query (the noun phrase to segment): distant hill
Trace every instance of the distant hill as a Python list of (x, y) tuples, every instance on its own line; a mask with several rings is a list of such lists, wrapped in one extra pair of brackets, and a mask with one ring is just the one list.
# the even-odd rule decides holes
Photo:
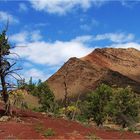
[(105, 83), (112, 86), (122, 87), (131, 86), (135, 92), (140, 93), (140, 51), (137, 50), (132, 48), (124, 49), (118, 48), (120, 49), (114, 48), (105, 48), (101, 49), (95, 49), (93, 52), (86, 56), (82, 58), (70, 58), (55, 74), (50, 77), (47, 81), (50, 87), (53, 91), (57, 99), (62, 99), (64, 98), (65, 90), (64, 81), (66, 82), (67, 86), (68, 94), (70, 97), (74, 97), (79, 94), (83, 95), (89, 91), (94, 90), (99, 84), (104, 83)]

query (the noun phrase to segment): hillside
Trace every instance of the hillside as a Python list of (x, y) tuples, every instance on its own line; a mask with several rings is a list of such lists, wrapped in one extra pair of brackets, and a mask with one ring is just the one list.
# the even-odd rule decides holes
[[(67, 120), (60, 118), (48, 117), (47, 114), (36, 113), (28, 110), (21, 110), (14, 108), (14, 115), (16, 112), (16, 116), (8, 119), (7, 120), (8, 116), (4, 116), (0, 118), (0, 139), (58, 139), (65, 140), (67, 139), (72, 140), (83, 139), (81, 140), (88, 139), (89, 139), (93, 137), (95, 138), (108, 139), (139, 139), (140, 137), (138, 134), (135, 134), (131, 132), (122, 132), (114, 130), (108, 130), (104, 128), (98, 128), (93, 126), (89, 127), (85, 127), (85, 126), (79, 123), (73, 121)], [(2, 111), (3, 104), (0, 103), (0, 115), (3, 115), (4, 111), (3, 109)], [(54, 133), (54, 135), (49, 135), (48, 130), (50, 130), (51, 129)]]
[(80, 94), (84, 95), (86, 93), (89, 91), (94, 90), (99, 84), (104, 83), (109, 84), (107, 85), (122, 87), (131, 86), (135, 92), (139, 93), (140, 89), (140, 51), (137, 50), (132, 48), (127, 49), (105, 48), (103, 49), (95, 49), (93, 52), (86, 56), (82, 58), (70, 58), (55, 74), (50, 77), (47, 81), (50, 87), (53, 91), (57, 99), (61, 99), (64, 98), (65, 90), (64, 81), (66, 82), (67, 86), (68, 94), (70, 97), (74, 97)]
[(97, 63), (95, 64), (102, 66), (100, 67), (105, 67), (114, 71), (116, 71), (136, 81), (140, 82), (140, 51), (137, 50), (133, 48), (124, 49), (118, 48), (120, 49), (110, 48), (105, 48), (103, 49), (96, 49), (90, 54), (82, 58), (83, 61), (87, 61), (93, 64)]

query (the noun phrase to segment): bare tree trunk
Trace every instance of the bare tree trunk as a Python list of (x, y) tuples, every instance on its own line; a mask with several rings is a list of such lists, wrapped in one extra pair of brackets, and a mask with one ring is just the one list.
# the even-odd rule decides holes
[(0, 32), (0, 79), (1, 83), (0, 83), (1, 85), (3, 100), (5, 104), (5, 114), (10, 115), (11, 115), (11, 108), (10, 103), (9, 96), (7, 88), (7, 84), (8, 84), (6, 81), (6, 77), (7, 75), (12, 77), (17, 80), (17, 78), (11, 74), (13, 73), (17, 75), (17, 76), (21, 78), (15, 71), (19, 70), (21, 69), (10, 69), (13, 68), (15, 66), (16, 62), (11, 63), (9, 58), (6, 57), (10, 55), (10, 49), (11, 45), (8, 43), (8, 39), (6, 35), (6, 33), (8, 26), (8, 21), (7, 24), (6, 29), (3, 30), (1, 34)]
[[(64, 106), (67, 107), (68, 105), (68, 94), (66, 81), (64, 81), (65, 94), (64, 97)], [(66, 80), (66, 79), (65, 78), (65, 80)]]
[(8, 94), (5, 80), (5, 76), (3, 75), (1, 75), (1, 79), (2, 91), (3, 100), (5, 104), (5, 114), (7, 115), (11, 115), (10, 110), (10, 105), (9, 98), (9, 94)]
[(68, 101), (69, 103), (68, 98), (68, 87), (67, 82), (68, 70), (68, 66), (70, 65), (66, 64), (67, 66), (66, 65), (66, 70), (64, 74), (64, 89), (65, 91), (63, 103), (64, 103), (64, 104), (65, 109), (68, 105)]

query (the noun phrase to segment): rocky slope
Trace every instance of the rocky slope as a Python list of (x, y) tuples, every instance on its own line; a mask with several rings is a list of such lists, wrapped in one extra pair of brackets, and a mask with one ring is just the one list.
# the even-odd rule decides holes
[(135, 92), (139, 93), (140, 91), (140, 51), (137, 50), (132, 48), (127, 49), (105, 48), (103, 49), (96, 49), (91, 53), (88, 55), (84, 57), (79, 59), (77, 58), (72, 58), (67, 61), (54, 75), (50, 77), (47, 81), (50, 87), (54, 92), (55, 95), (57, 99), (61, 99), (64, 98), (65, 90), (65, 83), (66, 83), (68, 94), (68, 96), (73, 97), (77, 96), (78, 94), (83, 95), (89, 91), (94, 90), (99, 84), (104, 83), (115, 86), (122, 87), (131, 86), (134, 90)]
[[(94, 133), (94, 137), (101, 139), (136, 139), (140, 139), (140, 135), (132, 133), (133, 132), (121, 132), (116, 130), (110, 129), (112, 130), (108, 130), (104, 128), (98, 128), (94, 126), (86, 127), (84, 125), (77, 122), (72, 121), (60, 118), (49, 117), (47, 114), (42, 114), (38, 112), (33, 112), (29, 110), (22, 110), (15, 108), (13, 108), (13, 117), (7, 116), (3, 116), (5, 111), (1, 108), (5, 108), (4, 107), (2, 103), (0, 103), (0, 138), (1, 140), (5, 140), (12, 139), (12, 140), (19, 139), (36, 139), (43, 140), (41, 139), (48, 140), (81, 140), (90, 139), (90, 135), (92, 136)], [(49, 132), (54, 132), (52, 136)], [(51, 129), (53, 131), (47, 131)]]

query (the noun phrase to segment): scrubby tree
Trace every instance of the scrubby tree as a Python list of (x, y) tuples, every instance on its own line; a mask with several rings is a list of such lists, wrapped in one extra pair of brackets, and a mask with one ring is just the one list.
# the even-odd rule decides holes
[(6, 29), (4, 30), (0, 33), (0, 74), (1, 88), (3, 100), (5, 104), (5, 114), (10, 114), (10, 106), (8, 90), (10, 88), (12, 88), (13, 84), (13, 83), (8, 82), (8, 78), (11, 77), (15, 79), (17, 79), (17, 76), (21, 78), (16, 72), (18, 70), (20, 70), (20, 68), (15, 68), (16, 62), (13, 58), (10, 58), (10, 53), (11, 55), (10, 51), (11, 47), (8, 41), (8, 39), (6, 35)]
[(88, 111), (85, 113), (88, 113), (88, 117), (90, 118), (94, 118), (93, 119), (99, 127), (99, 125), (102, 125), (106, 118), (105, 106), (106, 106), (108, 101), (111, 99), (112, 91), (111, 87), (108, 86), (104, 84), (102, 84), (102, 85), (98, 87), (95, 91), (90, 93), (87, 98), (86, 102), (87, 108)]
[(48, 112), (53, 112), (53, 110), (55, 106), (55, 100), (54, 102), (55, 98), (55, 97), (53, 93), (50, 89), (47, 83), (46, 82), (42, 83), (44, 82), (39, 82), (39, 83), (32, 92), (33, 94), (39, 97), (39, 101), (41, 105), (41, 111)]
[(112, 119), (115, 123), (122, 125), (122, 127), (126, 127), (127, 126), (135, 123), (136, 120), (137, 122), (139, 112), (140, 102), (139, 97), (134, 93), (130, 87), (125, 87), (127, 88), (118, 88), (113, 90), (113, 96), (112, 96), (110, 101), (108, 103), (106, 107), (106, 110), (108, 114)]
[(23, 88), (24, 89), (28, 91), (28, 92), (34, 96), (36, 96), (39, 100), (39, 104), (40, 102), (41, 107), (39, 107), (39, 111), (48, 112), (54, 112), (57, 107), (57, 103), (55, 101), (55, 97), (53, 93), (50, 89), (47, 83), (45, 82), (43, 82), (39, 79), (37, 83), (33, 83), (32, 78), (30, 78), (29, 82), (24, 85)]
[(42, 81), (40, 78), (37, 83), (37, 85), (39, 85), (43, 82)]
[(27, 83), (21, 84), (23, 85), (18, 88), (23, 89), (24, 89), (28, 91), (29, 92), (35, 91), (33, 90), (36, 88), (36, 84), (33, 82), (33, 78), (31, 76), (29, 80)]
[(31, 76), (29, 80), (28, 89), (26, 90), (31, 91), (33, 91), (35, 87), (35, 83), (33, 83), (33, 78)]
[(83, 113), (86, 114), (87, 118), (93, 118), (93, 119), (96, 123), (98, 126), (103, 124), (104, 121), (109, 119), (111, 121), (117, 124), (122, 125), (122, 127), (125, 127), (134, 124), (138, 121), (139, 110), (140, 106), (140, 99), (138, 95), (134, 93), (130, 87), (122, 88), (111, 88), (111, 87), (104, 84), (103, 84), (97, 88), (94, 92), (89, 93), (88, 97), (86, 99), (84, 103), (83, 101), (83, 107), (81, 108), (81, 112), (85, 112)]
[(23, 88), (25, 85), (25, 79), (19, 79), (18, 81), (17, 79), (17, 84), (18, 88)]

